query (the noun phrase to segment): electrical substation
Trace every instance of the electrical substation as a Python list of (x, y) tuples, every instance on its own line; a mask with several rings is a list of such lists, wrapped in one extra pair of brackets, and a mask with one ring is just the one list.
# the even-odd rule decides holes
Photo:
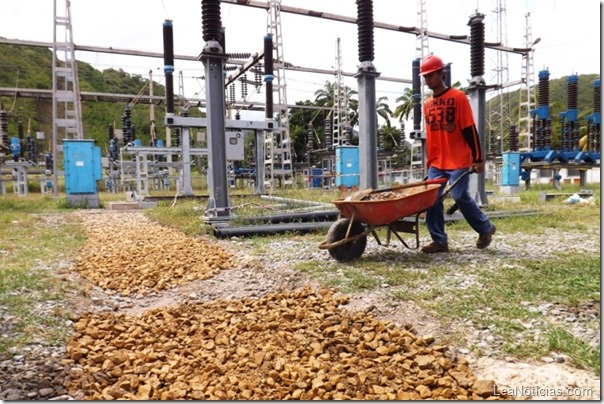
[[(504, 23), (496, 24), (496, 42), (485, 43), (485, 15), (477, 11), (468, 20), (469, 33), (464, 37), (428, 32), (425, 0), (417, 0), (417, 26), (408, 28), (374, 21), (372, 0), (357, 0), (358, 66), (356, 73), (358, 101), (358, 121), (351, 123), (349, 87), (344, 86), (340, 42), (336, 43), (335, 70), (314, 71), (335, 76), (333, 106), (323, 107), (324, 118), (323, 139), (317, 136), (313, 122), (308, 122), (304, 158), (295, 162), (288, 118), (293, 106), (288, 104), (286, 74), (290, 67), (285, 60), (281, 13), (294, 13), (313, 18), (326, 18), (325, 13), (280, 5), (280, 0), (259, 1), (205, 0), (201, 1), (203, 39), (196, 60), (204, 66), (206, 102), (192, 105), (181, 95), (175, 95), (174, 78), (180, 56), (174, 54), (173, 31), (178, 29), (178, 21), (164, 20), (162, 24), (165, 97), (154, 96), (151, 78), (148, 96), (138, 95), (151, 104), (151, 143), (142, 145), (130, 118), (137, 103), (130, 99), (125, 106), (120, 129), (108, 124), (108, 147), (105, 155), (85, 137), (81, 101), (94, 96), (80, 90), (69, 1), (55, 0), (54, 32), (61, 31), (53, 43), (53, 89), (46, 91), (19, 89), (20, 97), (51, 97), (53, 109), (51, 140), (46, 142), (44, 132), (33, 134), (19, 122), (17, 135), (8, 132), (9, 115), (3, 108), (0, 112), (0, 194), (14, 193), (26, 197), (30, 180), (39, 183), (41, 192), (58, 196), (60, 176), (64, 177), (69, 205), (94, 207), (99, 205), (98, 190), (130, 194), (135, 202), (142, 204), (157, 190), (170, 191), (177, 197), (195, 197), (191, 171), (194, 166), (204, 174), (208, 191), (203, 218), (216, 226), (216, 235), (239, 234), (243, 229), (229, 233), (228, 221), (235, 216), (229, 194), (236, 184), (268, 198), (278, 198), (278, 190), (297, 186), (346, 191), (420, 181), (424, 176), (425, 138), (420, 107), (427, 95), (419, 75), (420, 60), (430, 54), (429, 39), (451, 41), (467, 45), (470, 67), (467, 91), (485, 155), (489, 156), (486, 172), (471, 177), (471, 192), (481, 206), (489, 205), (485, 184), (488, 179), (499, 185), (501, 193), (512, 195), (542, 179), (541, 172), (547, 172), (553, 187), (559, 188), (563, 170), (585, 186), (591, 173), (600, 169), (600, 79), (593, 81), (593, 110), (582, 124), (578, 115), (578, 75), (568, 76), (567, 109), (557, 117), (550, 114), (549, 70), (539, 71), (536, 85), (533, 61), (533, 41), (530, 14), (526, 15), (522, 46), (506, 46)], [(254, 53), (231, 53), (226, 48), (225, 27), (221, 26), (221, 3), (267, 9), (266, 34), (262, 39), (262, 50)], [(411, 85), (413, 128), (407, 136), (404, 124), (388, 139), (379, 124), (376, 109), (376, 80), (391, 79)], [(373, 37), (375, 29), (386, 29), (416, 36), (415, 57), (399, 78), (382, 78), (374, 59)], [(503, 102), (487, 110), (487, 93), (502, 95), (510, 78), (505, 76), (508, 54), (522, 59), (522, 76), (518, 81), (521, 99), (518, 123), (505, 126), (510, 107)], [(239, 84), (244, 106), (249, 86), (265, 89), (264, 119), (242, 120), (238, 110), (232, 117), (237, 100), (235, 86)], [(320, 204), (301, 202), (304, 212), (276, 215), (281, 221), (334, 220), (338, 213)], [(493, 49), (498, 57), (494, 76), (485, 78), (485, 49)], [(552, 120), (561, 122), (561, 148), (552, 148)], [(153, 121), (155, 105), (166, 105), (162, 125)], [(304, 229), (304, 223), (284, 225), (282, 231)], [(330, 13), (329, 18), (345, 24), (351, 19)], [(411, 158), (403, 165), (395, 158), (407, 152)], [(494, 10), (505, 10), (505, 0), (496, 0)], [(197, 107), (203, 111), (204, 117), (191, 116), (190, 112)], [(447, 64), (445, 72), (450, 87), (452, 65)], [(506, 17), (501, 11), (495, 14), (500, 23)], [(580, 126), (586, 125), (586, 133), (581, 135)], [(40, 145), (50, 143), (48, 151)], [(98, 48), (99, 52), (116, 51)]]

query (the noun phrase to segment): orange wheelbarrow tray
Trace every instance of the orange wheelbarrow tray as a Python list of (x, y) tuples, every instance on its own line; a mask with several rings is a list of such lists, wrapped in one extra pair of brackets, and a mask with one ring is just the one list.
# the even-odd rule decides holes
[[(340, 213), (340, 218), (332, 224), (328, 231), (326, 240), (319, 245), (319, 249), (327, 249), (332, 257), (339, 261), (349, 261), (360, 257), (365, 250), (368, 234), (372, 234), (380, 245), (388, 246), (392, 233), (398, 238), (404, 246), (410, 249), (419, 249), (419, 216), (438, 202), (443, 200), (453, 187), (464, 177), (474, 171), (470, 170), (461, 176), (439, 197), (439, 188), (448, 180), (443, 178), (396, 186), (375, 190), (361, 190), (345, 198), (333, 201)], [(400, 232), (415, 234), (416, 242), (414, 247), (409, 246), (398, 233)], [(383, 244), (375, 231), (376, 227), (385, 226), (388, 228), (385, 244)]]

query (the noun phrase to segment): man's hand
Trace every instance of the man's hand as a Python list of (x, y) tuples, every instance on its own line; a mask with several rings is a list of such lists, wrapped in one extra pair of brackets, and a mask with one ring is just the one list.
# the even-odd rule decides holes
[(472, 166), (476, 173), (479, 173), (477, 174), (484, 172), (485, 168), (485, 163), (483, 162), (475, 162)]

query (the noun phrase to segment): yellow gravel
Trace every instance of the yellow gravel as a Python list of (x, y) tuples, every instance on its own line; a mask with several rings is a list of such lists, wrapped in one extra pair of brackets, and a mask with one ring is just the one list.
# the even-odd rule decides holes
[(162, 291), (195, 280), (200, 280), (212, 277), (220, 271), (232, 267), (232, 256), (227, 251), (203, 238), (193, 238), (173, 229), (167, 228), (149, 220), (142, 215), (127, 213), (113, 213), (100, 215), (84, 214), (80, 216), (86, 225), (88, 241), (76, 261), (75, 270), (107, 291), (118, 292), (125, 296), (133, 294), (145, 295), (152, 291)]

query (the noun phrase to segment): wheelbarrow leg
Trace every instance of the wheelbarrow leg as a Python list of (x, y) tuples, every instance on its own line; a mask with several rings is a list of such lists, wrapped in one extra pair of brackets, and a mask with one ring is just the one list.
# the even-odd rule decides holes
[[(420, 212), (415, 215), (415, 221), (413, 222), (402, 220), (397, 221), (392, 223), (388, 225), (387, 238), (387, 246), (389, 242), (392, 234), (394, 234), (405, 247), (409, 249), (419, 249), (419, 216), (424, 212)], [(403, 232), (413, 234), (415, 234), (415, 247), (410, 247), (402, 238), (399, 234), (399, 232)]]

